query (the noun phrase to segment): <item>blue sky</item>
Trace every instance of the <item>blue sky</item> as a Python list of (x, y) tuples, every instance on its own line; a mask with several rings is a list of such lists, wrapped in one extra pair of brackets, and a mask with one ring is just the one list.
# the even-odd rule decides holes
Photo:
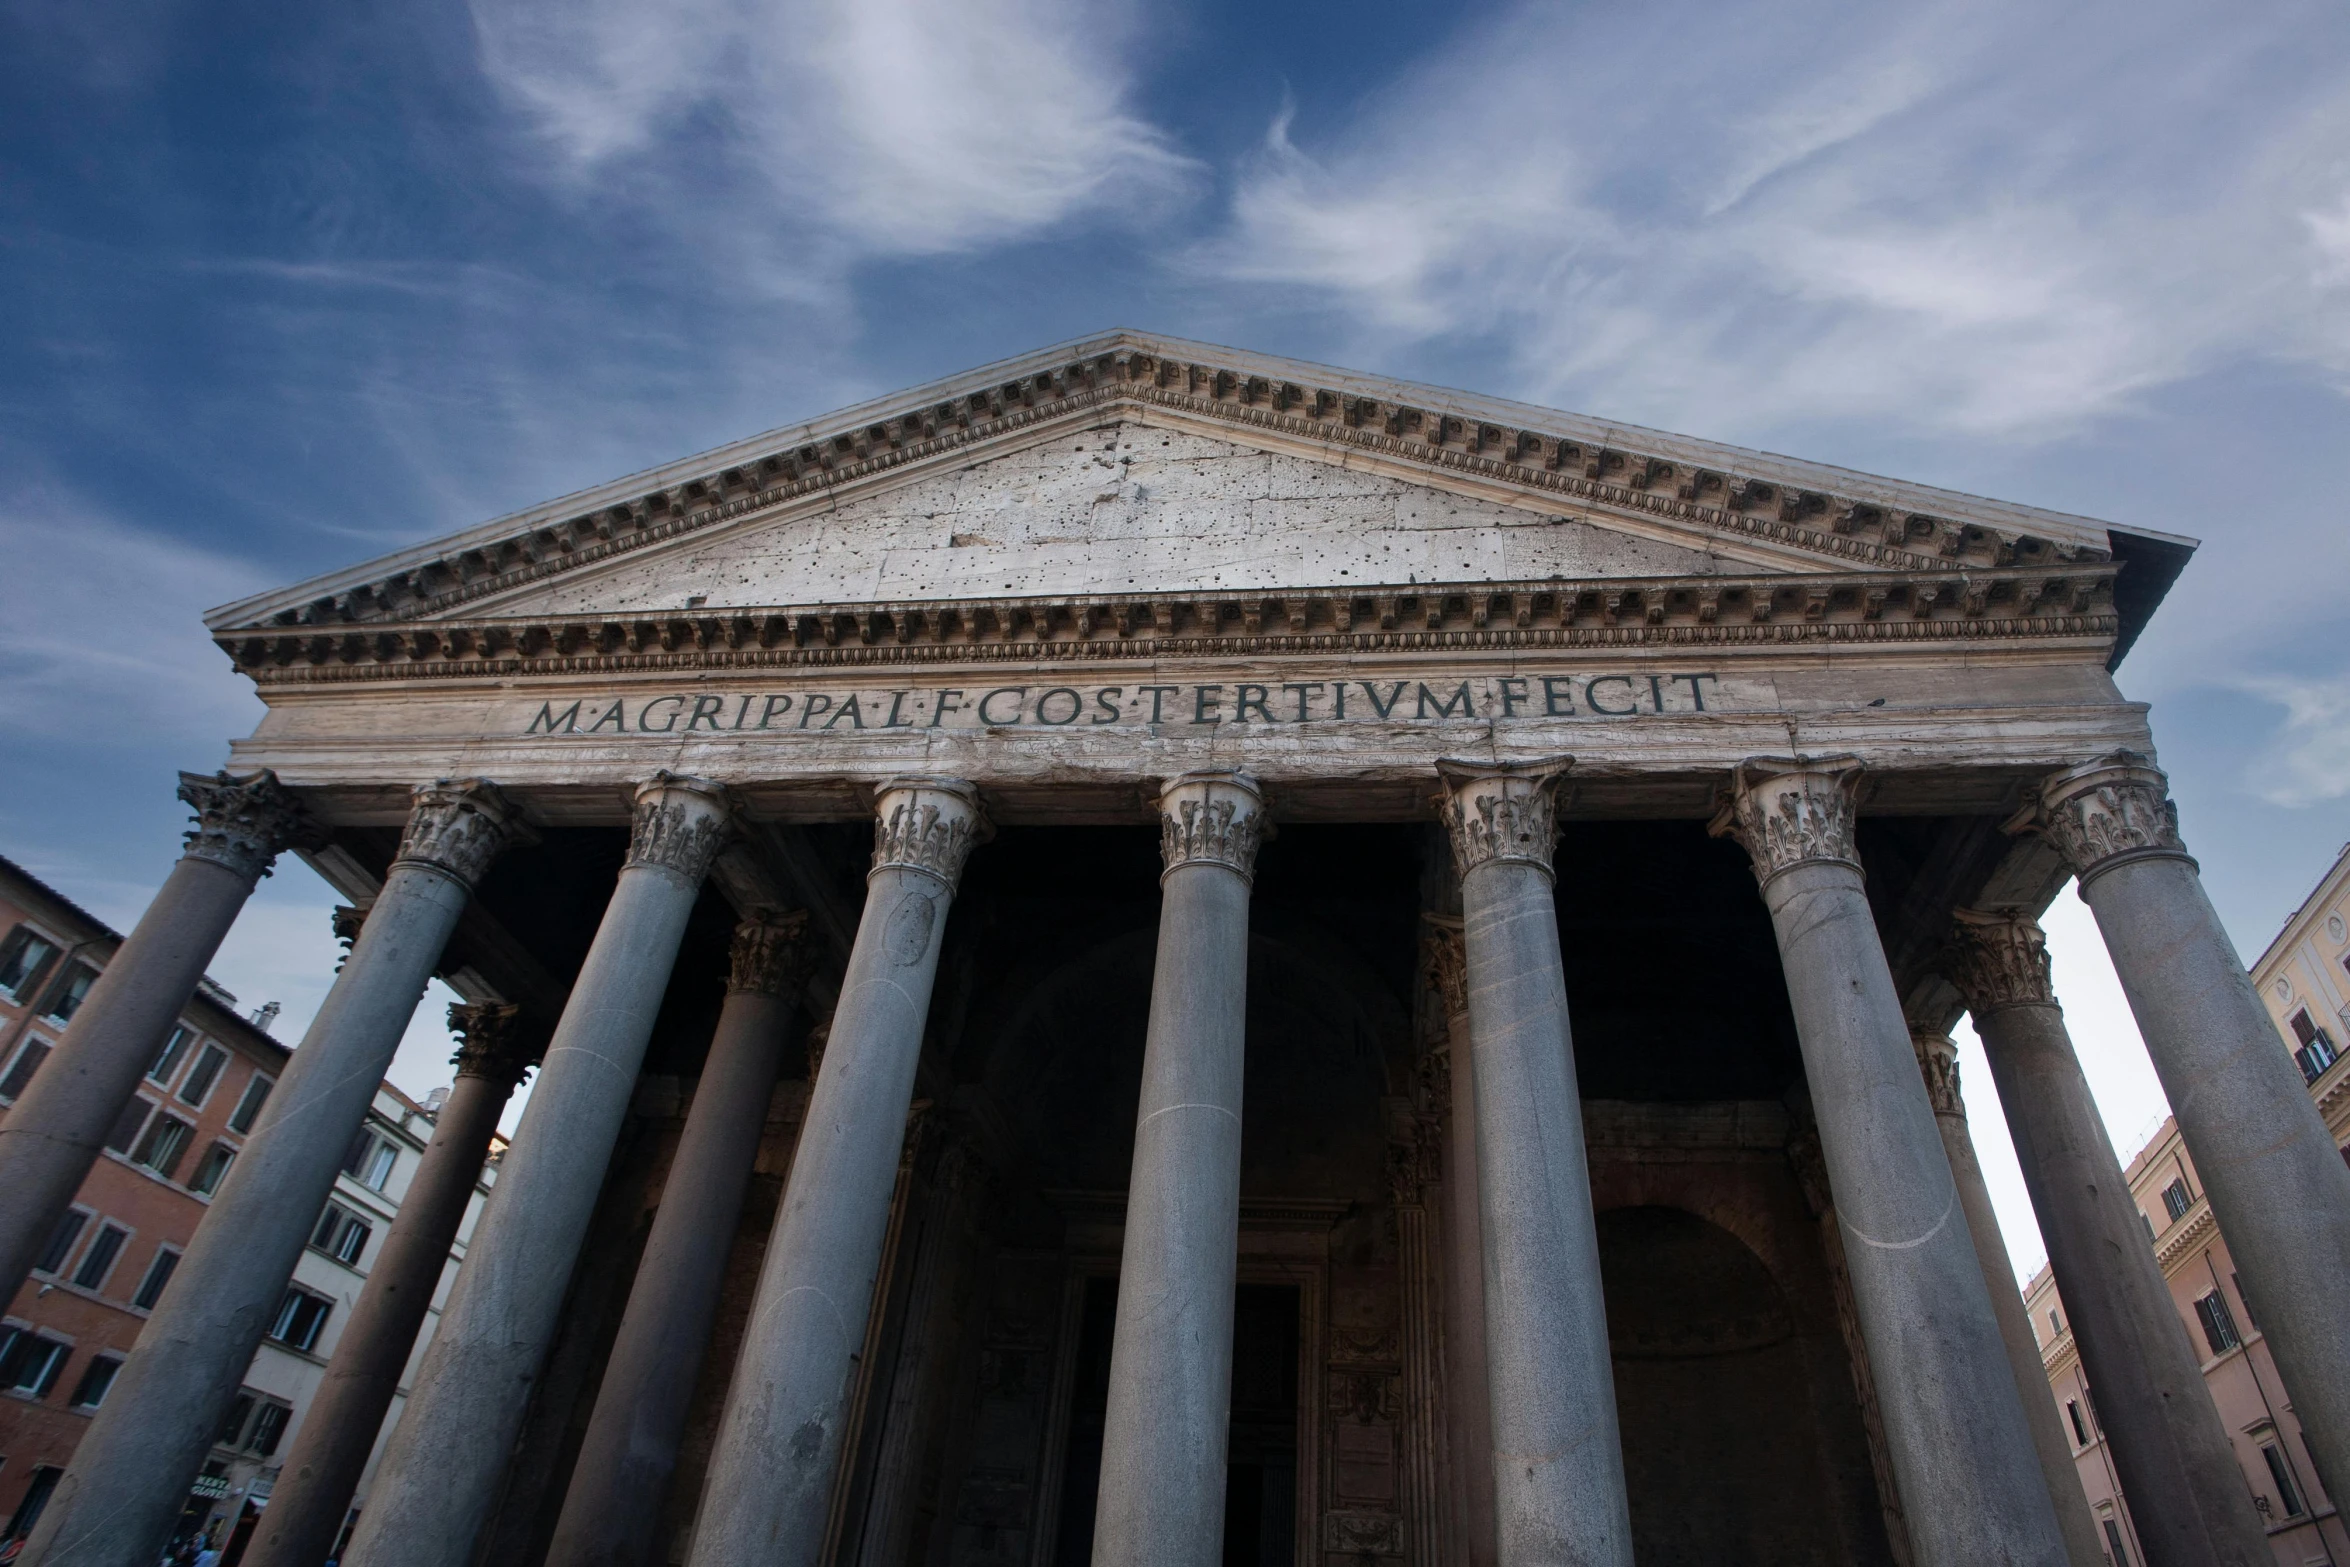
[[(2350, 12), (2321, 3), (1586, 5), (1081, 5), (1055, 0), (490, 0), (302, 7), (131, 0), (84, 8), (0, 0), (0, 681), (0, 848), (124, 926), (177, 849), (172, 769), (213, 766), (260, 709), (201, 634), (202, 609), (726, 440), (1080, 333), (1122, 324), (1474, 389), (2201, 537), (2207, 543), (2121, 676), (2154, 711), (2190, 841), (2240, 946), (2254, 956), (2350, 836), (2350, 559), (2340, 511), (2350, 424)], [(215, 971), (250, 1002), (280, 998), (296, 1038), (334, 966), (323, 885), (290, 863), (247, 911)], [(2088, 925), (2068, 894), (2051, 913), (2060, 980), (2124, 1156), (2162, 1106)], [(2027, 1218), (1980, 1066), (1967, 1083), (2012, 1231)], [(430, 1006), (394, 1076), (416, 1093), (444, 1079)]]

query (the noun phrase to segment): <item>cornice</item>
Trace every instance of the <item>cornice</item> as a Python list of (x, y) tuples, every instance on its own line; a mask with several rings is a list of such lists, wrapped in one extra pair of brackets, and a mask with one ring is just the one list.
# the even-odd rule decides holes
[(241, 671), (263, 684), (328, 680), (747, 667), (1228, 656), (1269, 653), (1645, 647), (1713, 647), (2028, 638), (2110, 641), (2118, 629), (2112, 564), (1994, 571), (1642, 578), (1078, 597), (992, 597), (626, 615), (568, 615), (220, 632), (215, 640)]
[(2158, 1262), (2167, 1277), (2181, 1261), (2217, 1235), (2216, 1218), (2204, 1196), (2198, 1193), (2193, 1207), (2158, 1238), (2156, 1249)]
[(444, 615), (469, 603), (722, 524), (840, 491), (894, 471), (1126, 407), (1301, 439), (1419, 469), (1672, 523), (1718, 539), (1810, 555), (1825, 563), (1910, 571), (2109, 561), (2104, 524), (1573, 415), (1212, 347), (1117, 334), (956, 378), (637, 476), (312, 582), (229, 605), (207, 617), (214, 630), (363, 625)]

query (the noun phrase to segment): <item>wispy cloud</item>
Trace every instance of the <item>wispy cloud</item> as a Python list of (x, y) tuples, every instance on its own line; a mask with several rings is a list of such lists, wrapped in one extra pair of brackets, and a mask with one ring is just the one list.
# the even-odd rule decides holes
[[(1198, 169), (1129, 105), (1131, 16), (1066, 0), (692, 0), (656, 7), (627, 0), (474, 0), (483, 68), (531, 118), (569, 175), (720, 229), (747, 221), (789, 219), (807, 245), (856, 253), (927, 256), (1021, 237), (1081, 215), (1136, 216), (1190, 190)], [(765, 210), (747, 213), (714, 191), (723, 182), (756, 195)]]
[(1829, 0), (1735, 12), (1676, 3), (1609, 15), (1521, 4), (1427, 61), (1358, 122), (1329, 128), (1277, 123), (1237, 185), (1227, 229), (1196, 258), (1208, 277), (1280, 285), (1390, 341), (1469, 333), (1498, 338), (1527, 395), (1727, 434), (1843, 417), (2015, 439), (2059, 436), (2231, 356), (2276, 356), (2350, 367), (2350, 300), (2320, 283), (2350, 255), (2340, 147), (2350, 142), (2350, 63), (2308, 41), (2323, 34), (2296, 5), (2220, 19), (2207, 8), (2177, 3), (2128, 17), (1969, 1), (1887, 15)]
[(2283, 719), (2273, 736), (2246, 768), (2245, 785), (2251, 794), (2277, 806), (2300, 808), (2350, 797), (2350, 673), (2327, 676), (2272, 676), (2244, 682), (2246, 691), (2283, 709)]

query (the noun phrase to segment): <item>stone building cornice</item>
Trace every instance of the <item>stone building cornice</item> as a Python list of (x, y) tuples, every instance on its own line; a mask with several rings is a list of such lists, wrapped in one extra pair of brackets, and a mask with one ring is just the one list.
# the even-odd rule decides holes
[(942, 461), (967, 461), (981, 444), (1014, 444), (1123, 410), (1275, 440), (1298, 441), (1450, 482), (1672, 527), (1698, 544), (1762, 549), (1800, 568), (1953, 571), (2111, 561), (2112, 532), (2098, 522), (1539, 408), (1199, 344), (1122, 331), (1025, 356), (623, 479), (329, 576), (226, 606), (206, 618), (215, 631), (399, 624), (452, 614), (471, 603), (756, 514), (835, 504), (844, 492)]
[(1235, 592), (960, 598), (613, 615), (551, 615), (220, 630), (214, 640), (256, 682), (705, 668), (1229, 656), (1264, 653), (1658, 647), (1719, 648), (2020, 638), (2110, 641), (2118, 632), (2115, 565), (2095, 563), (2050, 568), (1505, 582)]

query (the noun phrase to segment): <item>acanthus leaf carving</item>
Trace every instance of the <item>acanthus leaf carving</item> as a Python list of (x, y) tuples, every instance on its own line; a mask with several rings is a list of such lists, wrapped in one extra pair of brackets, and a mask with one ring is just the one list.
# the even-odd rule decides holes
[(1941, 959), (1941, 970), (1963, 997), (1970, 1012), (1979, 1015), (2002, 1006), (2055, 1004), (2045, 934), (2035, 920), (2019, 911), (1954, 910), (1952, 938)]
[(2094, 762), (2062, 772), (2043, 782), (2038, 800), (2010, 825), (2012, 830), (2040, 830), (2051, 840), (2077, 877), (2085, 881), (2121, 862), (2144, 858), (2187, 858), (2164, 773), (2143, 755), (2123, 749)]
[(1241, 773), (1212, 771), (1183, 774), (1164, 785), (1159, 798), (1163, 875), (1186, 866), (1208, 864), (1230, 869), (1245, 880), (1253, 879), (1254, 862), (1266, 829), (1262, 798), (1253, 780)]
[(505, 1083), (510, 1089), (543, 1054), (546, 1041), (544, 1028), (533, 1029), (520, 1006), (508, 1003), (453, 1003), (448, 1012), (449, 1027), (461, 1043), (451, 1059), (459, 1077), (472, 1076)]
[(445, 779), (418, 786), (395, 862), (430, 864), (473, 888), (497, 856), (510, 847), (536, 839), (516, 808), (494, 785), (483, 779)]
[(196, 825), (185, 834), (185, 857), (215, 863), (255, 882), (268, 874), (276, 856), (312, 830), (298, 800), (270, 771), (264, 770), (241, 778), (224, 771), (213, 775), (181, 772), (176, 795), (194, 810)]
[(1758, 881), (1765, 883), (1792, 866), (1810, 863), (1840, 863), (1860, 871), (1856, 840), (1857, 802), (1862, 769), (1856, 758), (1750, 758), (1735, 769), (1728, 792), (1708, 830), (1715, 836), (1730, 836), (1749, 852)]
[(987, 836), (988, 826), (975, 786), (960, 780), (940, 778), (901, 778), (882, 784), (878, 794), (873, 873), (892, 868), (921, 871), (954, 888), (972, 849)]
[(1553, 874), (1552, 858), (1557, 832), (1557, 790), (1571, 761), (1570, 757), (1519, 765), (1441, 759), (1436, 766), (1446, 785), (1439, 807), (1450, 838), (1456, 871), (1463, 878), (1490, 863), (1519, 863), (1534, 867), (1547, 878)]
[(730, 951), (729, 991), (754, 993), (781, 998), (795, 996), (808, 975), (812, 956), (805, 939), (809, 916), (804, 910), (780, 914), (755, 916), (743, 919), (735, 926)]
[(661, 772), (637, 788), (626, 867), (659, 867), (697, 884), (706, 876), (713, 860), (734, 834), (733, 814), (723, 786), (707, 781)]
[(1930, 1103), (1937, 1115), (1965, 1118), (1965, 1109), (1960, 1092), (1957, 1047), (1947, 1034), (1938, 1029), (1912, 1028), (1912, 1043)]

